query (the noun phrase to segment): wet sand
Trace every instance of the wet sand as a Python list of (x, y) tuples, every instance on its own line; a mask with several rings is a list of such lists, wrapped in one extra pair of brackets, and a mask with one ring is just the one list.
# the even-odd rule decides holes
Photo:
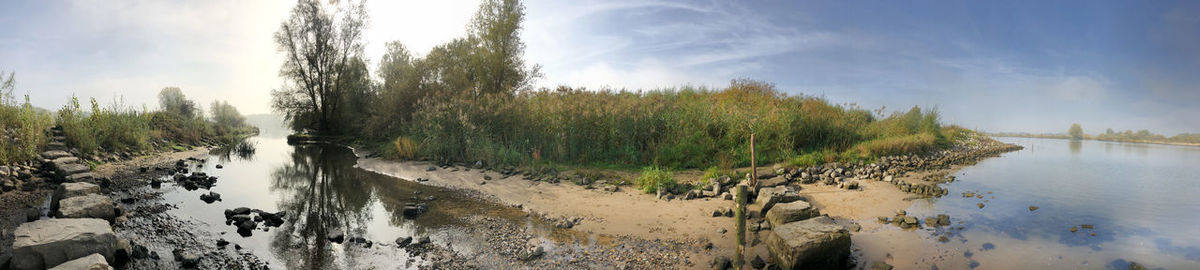
[[(667, 239), (705, 243), (709, 241), (714, 245), (713, 251), (694, 254), (692, 262), (706, 262), (693, 267), (705, 268), (714, 256), (731, 256), (736, 248), (733, 232), (734, 224), (732, 217), (712, 217), (712, 210), (733, 206), (733, 201), (714, 198), (669, 201), (657, 199), (653, 194), (645, 194), (631, 186), (622, 187), (619, 192), (606, 192), (600, 189), (589, 189), (570, 183), (554, 184), (524, 180), (517, 176), (501, 179), (501, 173), (478, 170), (451, 170), (439, 168), (433, 171), (425, 171), (432, 163), (413, 161), (393, 161), (376, 158), (360, 158), (356, 167), (410, 181), (419, 178), (431, 179), (426, 184), (479, 191), (492, 197), (500, 203), (522, 206), (527, 211), (544, 214), (548, 216), (583, 217), (584, 221), (574, 229), (595, 234), (632, 236), (650, 240)], [(847, 190), (821, 184), (804, 184), (800, 192), (823, 213), (832, 217), (843, 225), (860, 224), (863, 231), (853, 233), (854, 250), (860, 266), (876, 261), (883, 261), (896, 265), (919, 265), (924, 261), (934, 260), (941, 261), (953, 256), (962, 257), (962, 252), (938, 251), (927, 247), (937, 241), (927, 241), (928, 235), (918, 230), (902, 230), (892, 225), (879, 224), (875, 219), (879, 216), (890, 216), (912, 205), (914, 194), (903, 192), (893, 184), (880, 181), (860, 180), (861, 190)], [(747, 232), (747, 243), (752, 245), (748, 261), (756, 255), (768, 260), (767, 246), (760, 244), (770, 232), (763, 231), (757, 233)], [(928, 174), (954, 172), (960, 167), (950, 169), (912, 173), (897, 179), (913, 183), (925, 183), (920, 178)], [(680, 172), (678, 178), (699, 177), (698, 173)], [(723, 234), (717, 231), (721, 228), (731, 231)], [(683, 183), (696, 179), (678, 179)], [(484, 175), (490, 176), (493, 180), (485, 181)]]

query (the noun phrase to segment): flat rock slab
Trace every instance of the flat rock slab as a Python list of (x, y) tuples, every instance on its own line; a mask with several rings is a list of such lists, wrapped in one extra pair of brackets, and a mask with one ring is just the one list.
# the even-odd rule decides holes
[(97, 194), (88, 194), (90, 195), (78, 196), (64, 199), (59, 202), (58, 218), (94, 218), (103, 219), (109, 221), (113, 221), (115, 217), (112, 198)]
[(787, 187), (780, 186), (778, 187), (764, 188), (760, 190), (756, 199), (755, 204), (761, 206), (759, 213), (767, 213), (775, 204), (782, 203), (788, 203), (800, 200), (802, 198), (798, 193), (788, 191)]
[(62, 200), (68, 198), (100, 193), (100, 187), (94, 184), (83, 182), (79, 182), (77, 183), (66, 183), (62, 184), (58, 187), (53, 195), (51, 202), (51, 209), (58, 209), (59, 203)]
[(51, 160), (54, 160), (60, 158), (66, 157), (70, 157), (73, 156), (69, 153), (65, 151), (59, 150), (52, 150), (50, 151), (46, 151), (41, 154), (43, 158)]
[(14, 231), (13, 256), (10, 267), (14, 270), (44, 269), (93, 254), (100, 254), (107, 262), (112, 260), (117, 239), (107, 221), (99, 219), (47, 219), (22, 224)]
[(825, 216), (775, 226), (766, 241), (769, 252), (781, 269), (845, 269), (845, 260), (849, 257), (851, 245), (850, 233), (842, 226), (837, 224), (830, 218)]
[(56, 168), (56, 172), (61, 176), (67, 176), (75, 174), (89, 172), (91, 169), (87, 166), (82, 164), (76, 163), (68, 163)]
[(77, 182), (84, 181), (92, 179), (94, 179), (94, 175), (90, 172), (82, 172), (84, 173), (80, 173), (69, 175), (63, 179), (67, 182)]
[(94, 254), (66, 262), (49, 269), (52, 270), (111, 270), (113, 269), (107, 262), (104, 256), (98, 253), (92, 253)]
[(819, 211), (808, 203), (803, 201), (795, 201), (787, 203), (779, 203), (774, 205), (766, 215), (766, 219), (774, 226), (778, 226), (815, 217), (820, 215)]

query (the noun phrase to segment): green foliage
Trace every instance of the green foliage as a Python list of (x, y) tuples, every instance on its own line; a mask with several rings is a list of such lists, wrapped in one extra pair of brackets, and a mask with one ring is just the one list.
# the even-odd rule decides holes
[(212, 116), (212, 121), (215, 122), (217, 128), (229, 130), (235, 130), (245, 126), (246, 117), (239, 113), (235, 107), (223, 101), (213, 101), (210, 111)]
[(203, 113), (200, 107), (196, 105), (193, 101), (187, 99), (179, 87), (165, 87), (160, 91), (159, 96), (160, 110), (165, 112), (177, 114), (187, 118), (191, 118), (202, 117)]
[(51, 124), (51, 117), (47, 114), (36, 111), (30, 103), (27, 95), (23, 103), (18, 103), (13, 93), (15, 86), (14, 73), (10, 73), (7, 79), (0, 76), (0, 164), (6, 165), (29, 160), (35, 158), (40, 148), (46, 141), (43, 131)]
[(864, 142), (855, 147), (861, 153), (872, 156), (877, 156), (900, 155), (911, 153), (920, 153), (934, 149), (937, 144), (937, 139), (935, 135), (930, 133), (921, 133), (899, 137), (894, 137), (882, 138)]
[(643, 169), (642, 174), (634, 181), (642, 191), (646, 193), (654, 193), (661, 188), (665, 191), (675, 191), (679, 186), (674, 178), (672, 173), (668, 170), (661, 169), (658, 167), (647, 167)]
[(57, 123), (62, 129), (68, 145), (76, 148), (85, 153), (91, 153), (96, 151), (99, 147), (99, 143), (97, 140), (97, 135), (93, 128), (88, 116), (81, 108), (77, 97), (72, 96), (71, 100), (58, 111)]
[(1075, 140), (1080, 140), (1084, 138), (1084, 134), (1081, 127), (1078, 123), (1073, 123), (1068, 130), (1068, 134)]
[(1195, 144), (1200, 144), (1200, 134), (1194, 133), (1183, 133), (1169, 137), (1159, 134), (1157, 134), (1145, 129), (1137, 131), (1128, 130), (1121, 132), (1116, 132), (1111, 129), (1107, 129), (1105, 133), (1094, 136), (1098, 140), (1114, 141), (1133, 142), (1152, 142), (1156, 143), (1161, 142), (1172, 143)]

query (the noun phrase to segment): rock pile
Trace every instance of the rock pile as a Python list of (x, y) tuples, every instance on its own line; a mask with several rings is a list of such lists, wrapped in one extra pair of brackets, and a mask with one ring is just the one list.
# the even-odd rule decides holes
[(282, 211), (274, 213), (264, 211), (257, 209), (252, 209), (245, 207), (240, 207), (233, 209), (226, 209), (224, 213), (226, 220), (226, 225), (235, 226), (238, 234), (244, 237), (248, 237), (252, 235), (252, 231), (259, 228), (258, 223), (262, 223), (265, 231), (269, 227), (277, 227), (283, 224), (283, 218), (286, 217), (286, 212)]

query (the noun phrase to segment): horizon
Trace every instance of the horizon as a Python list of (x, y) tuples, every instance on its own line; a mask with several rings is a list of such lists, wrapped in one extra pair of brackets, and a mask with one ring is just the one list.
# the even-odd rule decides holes
[[(562, 3), (530, 0), (522, 36), (527, 45), (525, 56), (530, 63), (542, 65), (545, 76), (534, 83), (538, 88), (559, 86), (644, 90), (689, 86), (726, 87), (731, 79), (746, 78), (774, 83), (786, 94), (822, 97), (832, 103), (900, 111), (916, 106), (939, 109), (944, 123), (993, 132), (1064, 133), (1071, 123), (1080, 123), (1089, 135), (1108, 130), (1146, 130), (1167, 135), (1200, 132), (1199, 79), (1188, 75), (1200, 73), (1200, 16), (1200, 3), (1190, 2), (1118, 3), (936, 3), (859, 5), (846, 3), (753, 3), (653, 1)], [(247, 115), (269, 114), (270, 91), (283, 84), (277, 74), (282, 60), (271, 38), (294, 2), (70, 2), (48, 1), (13, 3), (0, 21), (15, 27), (0, 31), (0, 72), (16, 72), (16, 95), (29, 94), (35, 107), (59, 109), (73, 95), (107, 104), (120, 96), (127, 106), (157, 107), (154, 95), (164, 87), (176, 86), (206, 108), (214, 100), (226, 100)], [(478, 5), (477, 1), (399, 2), (367, 1), (370, 17), (365, 54), (374, 73), (385, 42), (399, 40), (418, 55), (466, 33), (465, 28)]]

